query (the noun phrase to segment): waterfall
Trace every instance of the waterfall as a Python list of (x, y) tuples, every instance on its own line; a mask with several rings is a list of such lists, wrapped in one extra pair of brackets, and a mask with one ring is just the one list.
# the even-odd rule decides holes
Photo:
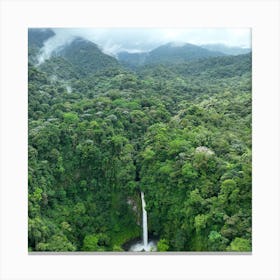
[(139, 239), (136, 243), (132, 244), (129, 250), (129, 251), (136, 252), (141, 252), (145, 251), (146, 252), (155, 251), (157, 250), (157, 246), (154, 240), (150, 240), (152, 241), (148, 242), (148, 232), (147, 217), (147, 213), (145, 209), (146, 204), (145, 202), (144, 195), (144, 194), (141, 190), (142, 213), (142, 222), (143, 234), (142, 241), (140, 240)]
[(148, 232), (147, 217), (147, 213), (145, 209), (146, 204), (145, 201), (144, 197), (144, 193), (141, 191), (142, 208), (142, 216), (143, 232), (143, 242), (144, 250), (147, 251), (148, 251)]

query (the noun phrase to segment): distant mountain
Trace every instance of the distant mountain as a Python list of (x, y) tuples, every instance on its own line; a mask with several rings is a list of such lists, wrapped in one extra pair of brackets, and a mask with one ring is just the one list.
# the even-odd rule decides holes
[(152, 64), (139, 68), (139, 72), (142, 77), (152, 77), (158, 79), (175, 79), (178, 77), (185, 79), (200, 77), (200, 79), (210, 80), (209, 81), (211, 84), (211, 79), (223, 79), (235, 77), (240, 77), (244, 75), (250, 76), (252, 69), (252, 53), (248, 53), (248, 54), (232, 56), (226, 55), (228, 56), (211, 57), (203, 59), (195, 60), (179, 64), (168, 65), (167, 67), (164, 65), (156, 65)]
[(69, 41), (60, 47), (53, 50), (44, 58), (44, 44), (47, 40), (56, 35), (56, 34), (51, 28), (30, 28), (28, 31), (28, 60), (30, 64), (36, 65), (45, 72), (60, 79), (68, 79), (91, 75), (97, 71), (115, 67), (121, 67), (117, 59), (102, 52), (100, 48), (95, 43), (80, 37), (75, 37), (69, 44)]
[(96, 44), (88, 40), (78, 37), (69, 44), (64, 46), (60, 50), (56, 52), (55, 56), (60, 56), (68, 61), (83, 74), (86, 75), (108, 67), (115, 67), (119, 65), (118, 61), (113, 57), (103, 53)]
[(231, 55), (236, 55), (250, 52), (250, 49), (244, 49), (236, 47), (230, 47), (219, 44), (207, 45), (199, 46), (187, 43), (169, 43), (158, 47), (148, 52), (135, 53), (121, 52), (117, 54), (117, 60), (115, 57), (105, 54), (98, 45), (88, 40), (81, 37), (75, 37), (72, 41), (67, 43), (52, 51), (49, 58), (40, 63), (38, 58), (44, 51), (44, 43), (50, 38), (56, 35), (52, 29), (33, 28), (28, 30), (28, 48), (29, 62), (37, 66), (43, 71), (59, 79), (63, 79), (68, 80), (73, 78), (76, 79), (89, 76), (99, 71), (115, 68), (119, 69), (124, 66), (134, 69), (140, 66), (159, 65), (177, 65), (196, 61), (200, 64), (199, 60), (210, 58), (221, 57)]
[(51, 58), (47, 60), (39, 66), (40, 69), (56, 76), (59, 78), (66, 79), (82, 77), (88, 76), (98, 71), (103, 70), (109, 68), (120, 67), (119, 62), (115, 58), (105, 54), (101, 51), (97, 45), (90, 41), (79, 37), (76, 37), (71, 43), (64, 45), (58, 49), (53, 52)]
[(244, 48), (232, 46), (228, 46), (223, 44), (206, 44), (200, 46), (211, 51), (216, 51), (229, 55), (237, 55), (246, 54), (251, 52), (251, 49), (249, 48)]
[(157, 48), (149, 52), (138, 53), (134, 53), (122, 52), (118, 54), (118, 59), (124, 64), (128, 66), (138, 66), (152, 64), (176, 64), (203, 58), (222, 56), (226, 55), (221, 52), (208, 50), (199, 46), (187, 43), (183, 44), (172, 43), (168, 43)]
[(204, 58), (222, 56), (225, 54), (218, 52), (214, 51), (210, 51), (201, 47), (191, 44), (178, 45), (175, 43), (169, 43), (152, 50), (149, 54), (147, 61), (147, 63), (151, 64), (166, 63), (180, 63), (193, 60)]
[(172, 70), (176, 73), (185, 76), (205, 76), (209, 78), (227, 78), (241, 76), (247, 73), (251, 73), (252, 65), (252, 53), (247, 54), (232, 56), (214, 57), (186, 63), (175, 66), (169, 69)]

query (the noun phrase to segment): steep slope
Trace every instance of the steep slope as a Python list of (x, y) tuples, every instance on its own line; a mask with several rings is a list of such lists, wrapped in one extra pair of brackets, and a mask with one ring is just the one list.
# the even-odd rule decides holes
[(119, 68), (120, 66), (117, 60), (110, 56), (103, 53), (95, 43), (82, 38), (78, 37), (70, 43), (65, 45), (54, 51), (50, 59), (47, 60), (39, 66), (41, 70), (57, 77), (61, 79), (68, 80), (72, 78), (78, 78), (90, 76), (98, 71), (100, 71), (111, 68)]
[(118, 61), (114, 58), (110, 56), (105, 54), (101, 51), (97, 45), (92, 42), (82, 38), (78, 37), (68, 45), (65, 46), (57, 52), (56, 51), (56, 56), (60, 56), (62, 57), (73, 65), (73, 67), (79, 71), (79, 73), (85, 76), (93, 73), (97, 71), (102, 70), (109, 67), (115, 67), (119, 65)]

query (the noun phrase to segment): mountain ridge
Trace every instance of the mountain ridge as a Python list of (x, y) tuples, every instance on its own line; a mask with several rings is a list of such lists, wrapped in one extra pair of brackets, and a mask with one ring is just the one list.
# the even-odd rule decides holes
[[(75, 73), (75, 77), (84, 77), (93, 74), (98, 71), (113, 67), (121, 67), (117, 60), (113, 57), (106, 54), (101, 51), (97, 44), (94, 43), (81, 37), (76, 37), (73, 41), (53, 51), (50, 58), (46, 60), (41, 64), (40, 63), (39, 68), (51, 74), (55, 74), (63, 78), (63, 73)], [(72, 78), (65, 74), (64, 78), (68, 79)]]
[(226, 55), (220, 52), (211, 51), (196, 45), (188, 43), (179, 44), (179, 45), (174, 42), (170, 42), (160, 46), (148, 52), (138, 53), (121, 52), (117, 55), (120, 62), (127, 66), (134, 67), (150, 64), (168, 64), (166, 63), (176, 64), (203, 58), (213, 57)]
[[(112, 68), (136, 70), (140, 67), (152, 65), (177, 65), (181, 68), (190, 67), (186, 63), (197, 61), (201, 65), (207, 66), (207, 61), (206, 64), (201, 63), (201, 60), (210, 58), (231, 56), (231, 54), (226, 54), (220, 51), (214, 51), (218, 48), (224, 48), (230, 52), (238, 52), (240, 48), (236, 47), (227, 47), (221, 44), (205, 45), (206, 46), (212, 46), (213, 50), (206, 49), (205, 47), (183, 42), (170, 42), (159, 46), (147, 52), (131, 53), (127, 51), (117, 53), (116, 57), (106, 54), (99, 45), (91, 41), (80, 36), (76, 36), (73, 40), (67, 42), (52, 50), (50, 57), (37, 65), (41, 70), (59, 78), (67, 80), (72, 78), (86, 77), (100, 71)], [(36, 64), (36, 59), (34, 59), (39, 52), (43, 52), (44, 42), (56, 35), (51, 29), (29, 29), (29, 52), (30, 62)], [(32, 49), (35, 44), (36, 50)]]

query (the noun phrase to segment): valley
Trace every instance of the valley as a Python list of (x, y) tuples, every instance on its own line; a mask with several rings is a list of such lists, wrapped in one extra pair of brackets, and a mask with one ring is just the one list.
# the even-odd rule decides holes
[(143, 199), (141, 193), (145, 194), (145, 209), (147, 213), (147, 237), (144, 245), (148, 243), (148, 235), (157, 241), (157, 251), (190, 252), (248, 252), (252, 249), (252, 51), (233, 48), (224, 54), (220, 45), (217, 51), (213, 46), (205, 48), (193, 44), (175, 45), (171, 42), (145, 52), (131, 53), (123, 51), (113, 55), (103, 52), (102, 47), (82, 37), (76, 37), (50, 52), (47, 48), (49, 40), (56, 37), (52, 29), (29, 29), (28, 61), (28, 251), (67, 252), (79, 251), (96, 252), (125, 252), (124, 245), (133, 240), (143, 240)]

